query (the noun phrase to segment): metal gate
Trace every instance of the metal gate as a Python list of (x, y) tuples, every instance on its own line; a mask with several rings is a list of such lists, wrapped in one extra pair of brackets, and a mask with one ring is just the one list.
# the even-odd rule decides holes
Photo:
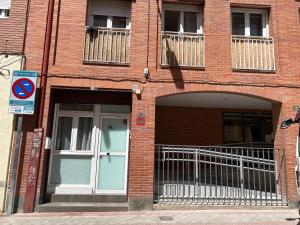
[(155, 203), (209, 204), (217, 205), (224, 204), (277, 206), (287, 205), (287, 183), (285, 154), (285, 150), (274, 150), (274, 148), (211, 146), (206, 147), (200, 146), (185, 146), (163, 145), (156, 145), (155, 186)]

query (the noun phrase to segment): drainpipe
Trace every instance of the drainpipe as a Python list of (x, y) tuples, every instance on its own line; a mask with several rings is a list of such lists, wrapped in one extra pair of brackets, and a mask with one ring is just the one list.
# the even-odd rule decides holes
[(52, 26), (53, 19), (54, 5), (55, 0), (49, 0), (48, 4), (48, 8), (45, 34), (43, 56), (40, 84), (41, 92), (39, 108), (38, 117), (38, 129), (35, 129), (34, 136), (33, 144), (33, 148), (31, 156), (29, 163), (29, 172), (24, 200), (23, 211), (26, 213), (32, 213), (34, 210), (36, 201), (37, 189), (39, 175), (40, 159), (41, 159), (43, 130), (42, 128), (43, 122), (43, 117), (45, 100), (47, 80), (48, 69), (49, 63), (49, 58), (51, 42)]
[(49, 62), (50, 48), (51, 43), (52, 25), (53, 21), (54, 3), (55, 0), (49, 0), (48, 7), (47, 21), (45, 33), (45, 37), (44, 48), (42, 65), (41, 74), (41, 79), (40, 83), (41, 91), (40, 105), (39, 110), (38, 124), (38, 128), (42, 128), (43, 118), (44, 107), (46, 91), (47, 78)]

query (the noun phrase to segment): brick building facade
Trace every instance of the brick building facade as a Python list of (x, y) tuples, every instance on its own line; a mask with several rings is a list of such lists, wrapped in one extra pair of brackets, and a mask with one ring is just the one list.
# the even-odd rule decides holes
[[(300, 3), (294, 0), (244, 0), (180, 1), (175, 0), (155, 1), (151, 0), (123, 1), (65, 1), (55, 0), (53, 24), (43, 121), (44, 132), (36, 199), (37, 210), (46, 211), (45, 204), (61, 198), (63, 202), (74, 200), (79, 195), (86, 200), (93, 196), (93, 202), (98, 196), (123, 197), (130, 210), (152, 208), (154, 201), (163, 202), (167, 199), (188, 200), (197, 199), (194, 191), (192, 197), (182, 194), (173, 178), (156, 182), (160, 167), (165, 162), (175, 163), (169, 158), (160, 162), (159, 156), (168, 157), (170, 153), (156, 154), (155, 146), (159, 144), (174, 145), (183, 150), (185, 146), (237, 146), (242, 143), (268, 142), (275, 149), (267, 159), (264, 153), (256, 157), (275, 161), (274, 178), (269, 167), (267, 177), (284, 183), (284, 178), (279, 178), (277, 172), (283, 171), (276, 151), (285, 149), (286, 169), (286, 185), (281, 189), (270, 187), (270, 191), (265, 190), (266, 202), (273, 196), (271, 190), (276, 189), (276, 202), (278, 195), (291, 206), (299, 200), (295, 172), (296, 161), (297, 125), (285, 130), (280, 129), (281, 121), (295, 115), (293, 107), (298, 105), (300, 65), (297, 60), (300, 56), (300, 49), (297, 45), (300, 35), (299, 9)], [(27, 70), (41, 71), (48, 2), (37, 0), (31, 0), (25, 49)], [(17, 196), (20, 210), (22, 210), (28, 175), (33, 133), (36, 118), (29, 116), (25, 120), (23, 154), (19, 169)], [(182, 191), (193, 192), (183, 183), (191, 181), (183, 171)], [(234, 186), (249, 191), (261, 192), (261, 188), (245, 187), (239, 184)], [(205, 163), (199, 169), (209, 168), (207, 156), (195, 157)], [(263, 163), (262, 167), (248, 163), (248, 179), (250, 167), (264, 168), (264, 176), (267, 169)], [(168, 185), (175, 183), (178, 193), (168, 191)], [(44, 149), (46, 138), (53, 143)], [(240, 163), (231, 161), (233, 167), (242, 167)], [(182, 166), (176, 165), (182, 171), (188, 161), (184, 161)], [(216, 155), (210, 155), (213, 159), (216, 166), (218, 162)], [(224, 188), (215, 181), (216, 190)], [(145, 78), (145, 68), (149, 69), (149, 77)], [(261, 173), (251, 171), (253, 177)], [(184, 152), (182, 157), (192, 157)], [(194, 167), (188, 164), (188, 172)], [(231, 173), (240, 176), (243, 172)], [(266, 115), (263, 119), (252, 119), (259, 117)], [(193, 173), (194, 179), (201, 179)], [(113, 132), (116, 125), (118, 132)], [(202, 202), (201, 197), (195, 202)], [(179, 153), (174, 150), (171, 154)]]

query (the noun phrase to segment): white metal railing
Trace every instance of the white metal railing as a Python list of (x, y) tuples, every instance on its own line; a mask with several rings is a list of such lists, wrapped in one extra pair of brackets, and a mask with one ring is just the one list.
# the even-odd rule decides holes
[(103, 28), (97, 27), (86, 27), (84, 43), (84, 62), (101, 63), (108, 63), (125, 64), (129, 64), (130, 54), (130, 29)]
[(170, 32), (162, 31), (161, 36), (161, 66), (171, 66), (194, 67), (200, 67), (200, 68), (205, 66), (205, 46), (204, 35), (195, 33), (188, 33)]
[(275, 69), (274, 41), (272, 37), (254, 37), (238, 36), (234, 35), (232, 38), (232, 65), (233, 69), (242, 70), (249, 70), (270, 71), (274, 71)]
[(285, 150), (276, 150), (273, 148), (249, 147), (201, 146), (167, 145), (161, 145), (157, 144), (155, 154), (155, 203), (213, 204), (235, 204), (275, 206), (287, 204), (287, 195), (288, 191), (287, 180)]

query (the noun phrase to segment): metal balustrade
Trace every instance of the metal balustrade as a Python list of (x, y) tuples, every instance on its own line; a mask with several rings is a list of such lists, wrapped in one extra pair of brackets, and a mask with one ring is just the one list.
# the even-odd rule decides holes
[(273, 38), (269, 37), (256, 37), (236, 36), (235, 34), (232, 38), (232, 65), (233, 69), (242, 70), (247, 70), (270, 71), (274, 71), (275, 69), (274, 43)]
[(130, 54), (130, 29), (124, 29), (92, 27), (86, 27), (84, 42), (84, 62), (93, 63), (104, 63), (125, 64), (129, 64)]
[(170, 66), (193, 67), (197, 67), (199, 68), (204, 67), (205, 61), (205, 48), (204, 35), (195, 33), (188, 33), (170, 32), (162, 31), (161, 38), (161, 66)]
[(285, 164), (285, 151), (271, 148), (208, 146), (209, 147), (197, 146), (156, 145), (155, 184), (155, 203), (182, 204), (223, 204), (267, 206), (287, 205), (287, 181)]

